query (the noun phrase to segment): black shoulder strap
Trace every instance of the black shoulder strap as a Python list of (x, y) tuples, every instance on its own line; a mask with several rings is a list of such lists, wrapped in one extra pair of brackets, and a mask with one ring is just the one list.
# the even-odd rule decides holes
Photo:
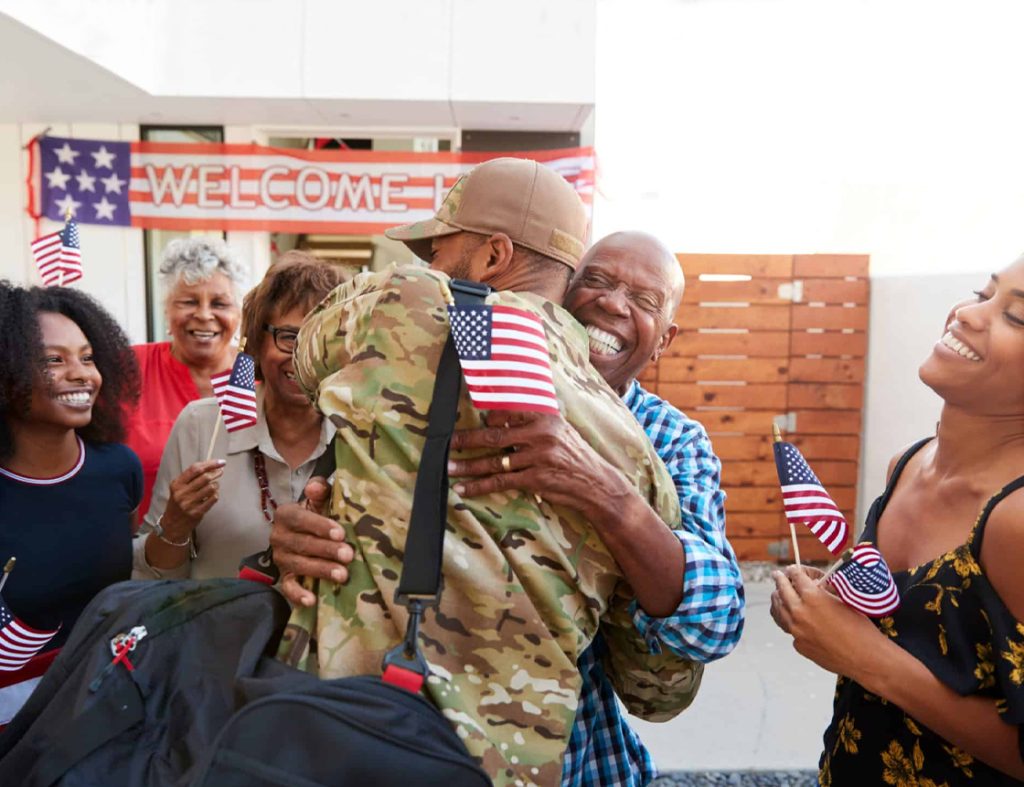
[(1010, 482), (988, 500), (979, 516), (978, 521), (971, 539), (971, 552), (976, 559), (980, 558), (981, 546), (985, 528), (991, 513), (998, 503), (1014, 492), (1024, 487), (1024, 475)]
[[(442, 554), (447, 513), (448, 481), (447, 467), (450, 441), (455, 426), (462, 374), (453, 338), (449, 333), (439, 364), (428, 415), (427, 437), (417, 476), (403, 562), (403, 569), (396, 600), (403, 601), (415, 596), (428, 598), (433, 602), (440, 596)], [(456, 305), (482, 304), (491, 290), (486, 285), (460, 280), (451, 280), (450, 285)]]
[(884, 508), (892, 494), (904, 469), (914, 455), (929, 442), (935, 438), (929, 437), (920, 440), (913, 444), (899, 459), (888, 481), (881, 500), (881, 507)]

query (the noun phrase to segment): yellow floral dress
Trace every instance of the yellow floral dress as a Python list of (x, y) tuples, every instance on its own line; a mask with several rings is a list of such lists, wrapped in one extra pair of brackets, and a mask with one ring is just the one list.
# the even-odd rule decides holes
[[(1017, 727), (1023, 757), (1024, 747), (1024, 624), (1014, 618), (986, 577), (979, 560), (982, 539), (989, 514), (999, 501), (1024, 485), (1024, 475), (992, 497), (981, 512), (966, 543), (922, 566), (893, 574), (901, 596), (901, 607), (891, 616), (874, 621), (884, 633), (923, 662), (944, 683), (962, 696), (977, 695), (992, 698), (1003, 721)], [(824, 734), (824, 750), (818, 767), (821, 787), (889, 785), (896, 787), (935, 787), (959, 785), (1017, 785), (1024, 784), (973, 758), (895, 706), (846, 678), (838, 678), (832, 722)], [(877, 543), (877, 523), (909, 458), (926, 443), (926, 439), (916, 444), (901, 458), (883, 495), (873, 502), (861, 540)]]

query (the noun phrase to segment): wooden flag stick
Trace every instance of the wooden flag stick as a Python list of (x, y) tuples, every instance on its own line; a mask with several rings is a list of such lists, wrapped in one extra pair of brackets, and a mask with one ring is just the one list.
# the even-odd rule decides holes
[[(218, 405), (218, 416), (215, 422), (215, 427), (211, 436), (209, 443), (205, 461), (210, 461), (214, 447), (223, 419), (223, 415)], [(246, 343), (246, 339), (244, 336), (239, 344), (238, 351), (239, 353), (244, 351)]]
[[(802, 566), (796, 530), (795, 526), (792, 520), (788, 520), (794, 554), (795, 563), (798, 567)], [(782, 435), (778, 424), (773, 423), (773, 438), (776, 443), (782, 441)]]
[(1, 592), (7, 581), (9, 576), (16, 564), (16, 558), (12, 556), (5, 565), (3, 571), (3, 575), (0, 579), (0, 590)]
[(845, 550), (840, 556), (817, 581), (817, 585), (821, 586), (828, 581), (828, 580), (840, 566), (851, 559), (853, 552), (853, 548), (851, 547)]

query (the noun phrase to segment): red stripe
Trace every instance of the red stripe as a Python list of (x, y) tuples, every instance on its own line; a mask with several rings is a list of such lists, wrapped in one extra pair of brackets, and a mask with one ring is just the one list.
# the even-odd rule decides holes
[(544, 361), (529, 357), (498, 352), (492, 352), (491, 361), (515, 362), (528, 364), (545, 369), (550, 369), (550, 365), (548, 361)]
[(551, 375), (537, 372), (502, 369), (490, 369), (486, 370), (468, 369), (464, 373), (469, 376), (490, 377), (514, 377), (522, 379), (527, 379), (550, 383), (553, 382)]
[(522, 394), (529, 395), (541, 398), (547, 398), (557, 401), (554, 396), (548, 391), (527, 387), (506, 385), (498, 386), (479, 385), (471, 384), (466, 387), (471, 393), (512, 394)]
[(34, 655), (21, 669), (10, 671), (0, 671), (0, 689), (43, 675), (61, 650), (57, 648), (41, 654)]
[(379, 222), (361, 222), (265, 219), (198, 218), (150, 217), (132, 216), (132, 226), (137, 228), (152, 229), (186, 230), (211, 230), (286, 231), (296, 233), (306, 233), (315, 232), (345, 234), (382, 234), (385, 230), (396, 226), (399, 221)]

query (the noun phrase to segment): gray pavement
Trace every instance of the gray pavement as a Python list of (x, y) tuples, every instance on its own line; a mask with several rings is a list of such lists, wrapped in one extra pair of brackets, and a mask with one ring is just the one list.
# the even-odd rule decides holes
[[(744, 633), (734, 653), (706, 667), (702, 686), (693, 704), (675, 720), (657, 725), (633, 718), (629, 719), (652, 752), (661, 773), (729, 771), (734, 780), (706, 780), (699, 773), (678, 774), (657, 784), (808, 784), (806, 772), (816, 769), (822, 734), (830, 717), (835, 678), (794, 652), (790, 638), (776, 627), (769, 614), (770, 593), (774, 586), (769, 579), (746, 582), (747, 617)], [(735, 773), (745, 771), (761, 771), (761, 776), (752, 780), (750, 775)]]

